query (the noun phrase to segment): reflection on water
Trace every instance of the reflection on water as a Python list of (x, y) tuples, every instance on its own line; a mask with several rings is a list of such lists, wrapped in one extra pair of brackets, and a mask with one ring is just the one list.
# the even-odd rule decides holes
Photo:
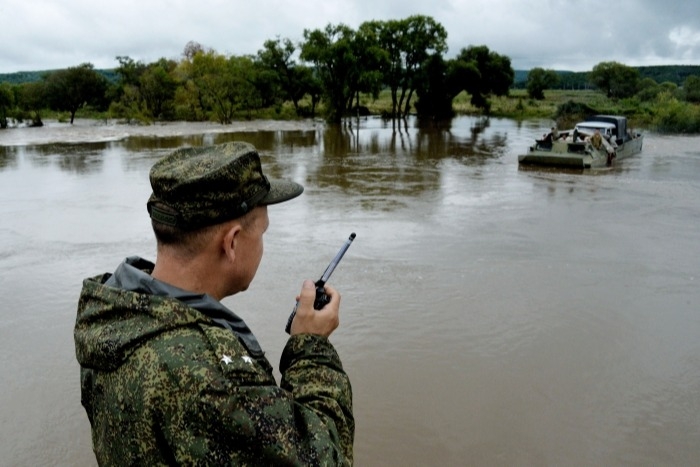
[(77, 364), (73, 355), (72, 326), (81, 279), (113, 269), (127, 255), (155, 256), (145, 203), (150, 193), (148, 171), (156, 160), (177, 147), (245, 140), (255, 145), (271, 178), (290, 177), (306, 186), (303, 197), (270, 209), (271, 226), (266, 236), (265, 257), (250, 291), (225, 301), (244, 316), (275, 363), (287, 338), (282, 329), (302, 279), (317, 277), (350, 231), (359, 235), (332, 279), (343, 295), (341, 327), (333, 337), (353, 382), (357, 423), (356, 458), (358, 465), (691, 465), (699, 458), (700, 365), (697, 258), (700, 248), (700, 155), (697, 138), (647, 135), (643, 153), (605, 170), (568, 171), (518, 167), (517, 157), (551, 122), (458, 117), (448, 123), (359, 119), (334, 127), (315, 122), (241, 122), (231, 126), (179, 123), (141, 127), (85, 122), (72, 126), (49, 123), (42, 131), (0, 132), (0, 285), (5, 302), (0, 312), (1, 365), (7, 375), (0, 384), (1, 457), (6, 465), (94, 465), (88, 423), (79, 401)]

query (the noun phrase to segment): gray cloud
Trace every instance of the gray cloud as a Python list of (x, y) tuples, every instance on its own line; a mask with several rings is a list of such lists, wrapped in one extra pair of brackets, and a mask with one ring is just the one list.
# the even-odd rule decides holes
[(580, 1), (544, 0), (526, 2), (511, 0), (382, 0), (300, 0), (293, 2), (278, 0), (258, 0), (251, 2), (160, 0), (116, 0), (106, 3), (83, 0), (44, 1), (6, 0), (0, 6), (0, 19), (3, 25), (3, 47), (0, 53), (0, 73), (61, 68), (89, 62), (102, 69), (117, 66), (116, 56), (125, 55), (148, 63), (161, 57), (179, 58), (186, 43), (192, 39), (223, 54), (255, 54), (267, 39), (278, 37), (301, 41), (304, 29), (320, 29), (329, 24), (343, 23), (355, 28), (368, 19), (400, 19), (415, 14), (429, 15), (443, 25), (448, 33), (449, 57), (470, 45), (486, 45), (492, 50), (510, 57), (515, 69), (539, 67), (585, 71), (602, 61), (616, 61), (630, 65), (700, 64), (700, 2), (643, 0), (584, 0)]

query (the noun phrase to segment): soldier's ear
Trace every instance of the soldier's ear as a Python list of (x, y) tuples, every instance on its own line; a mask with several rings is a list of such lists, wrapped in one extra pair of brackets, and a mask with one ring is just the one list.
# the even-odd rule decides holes
[(238, 222), (232, 222), (225, 228), (221, 243), (222, 252), (227, 257), (230, 262), (235, 263), (236, 255), (240, 253), (241, 244), (240, 239), (241, 239), (242, 225)]

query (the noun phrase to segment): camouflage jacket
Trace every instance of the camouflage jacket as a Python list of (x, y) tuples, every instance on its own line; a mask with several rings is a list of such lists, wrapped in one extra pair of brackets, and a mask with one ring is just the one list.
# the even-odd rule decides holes
[(111, 274), (84, 280), (74, 332), (77, 359), (81, 367), (81, 400), (92, 427), (93, 448), (100, 465), (351, 465), (354, 433), (351, 386), (335, 350), (326, 338), (310, 335), (297, 335), (289, 338), (280, 361), (281, 385), (277, 385), (269, 363), (262, 353), (250, 350), (251, 344), (200, 311), (173, 297), (135, 292), (105, 285)]

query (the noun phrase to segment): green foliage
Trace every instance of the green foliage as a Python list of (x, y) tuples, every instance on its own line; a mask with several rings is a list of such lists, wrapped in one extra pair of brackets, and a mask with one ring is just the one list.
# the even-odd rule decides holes
[(16, 116), (18, 121), (31, 120), (31, 126), (43, 126), (41, 112), (45, 107), (47, 91), (46, 85), (44, 81), (34, 81), (36, 82), (23, 83), (15, 88), (15, 102), (18, 109)]
[(452, 104), (454, 95), (446, 91), (450, 88), (447, 83), (447, 65), (440, 55), (435, 54), (428, 59), (424, 65), (417, 79), (418, 95), (418, 99), (415, 105), (419, 117), (423, 118), (427, 117), (432, 118), (442, 119), (451, 117), (454, 113)]
[(683, 91), (685, 96), (685, 100), (692, 103), (700, 103), (700, 76), (692, 75), (687, 77), (684, 83), (683, 87)]
[(693, 75), (700, 75), (700, 66), (686, 65), (666, 65), (662, 66), (646, 66), (637, 68), (642, 78), (650, 78), (658, 83), (662, 83), (666, 82), (673, 83), (677, 86), (682, 86), (687, 77)]
[(544, 98), (544, 90), (552, 88), (558, 83), (559, 77), (555, 71), (551, 70), (546, 70), (542, 68), (534, 68), (528, 73), (527, 90), (528, 94), (532, 99), (543, 100)]
[(447, 34), (444, 28), (431, 17), (420, 15), (416, 15), (400, 20), (364, 22), (360, 28), (361, 34), (367, 37), (365, 44), (372, 44), (373, 50), (369, 74), (376, 90), (380, 82), (390, 89), (392, 110), (387, 115), (391, 117), (404, 117), (410, 112), (412, 96), (419, 91), (418, 82), (425, 82), (425, 76), (421, 77), (422, 68), (432, 56), (443, 54), (447, 49), (446, 41)]
[(260, 75), (257, 87), (263, 97), (271, 103), (278, 107), (288, 100), (292, 102), (297, 116), (301, 116), (303, 111), (298, 102), (307, 94), (313, 94), (320, 87), (310, 68), (296, 63), (293, 57), (297, 49), (290, 39), (278, 39), (264, 42), (264, 48), (258, 52), (257, 63), (260, 70)]
[(682, 102), (670, 93), (664, 92), (658, 96), (655, 107), (656, 109), (654, 121), (654, 125), (658, 131), (674, 133), (696, 133), (700, 132), (700, 107), (690, 104)]
[[(488, 99), (489, 95), (502, 96), (507, 96), (513, 82), (514, 74), (509, 58), (491, 51), (485, 45), (480, 46), (470, 46), (462, 50), (455, 59), (457, 63), (451, 68), (455, 74), (449, 81), (459, 84), (459, 90), (466, 90), (471, 96), (471, 103), (476, 107), (482, 109), (488, 114), (490, 109), (490, 103)], [(456, 91), (453, 87), (452, 92)]]
[(174, 118), (174, 98), (176, 89), (178, 84), (174, 75), (174, 71), (177, 66), (176, 62), (162, 58), (159, 61), (148, 66), (139, 77), (138, 84), (145, 108), (152, 118), (162, 120), (170, 120)]
[(558, 107), (555, 116), (556, 120), (564, 127), (569, 126), (573, 122), (579, 121), (591, 115), (599, 113), (598, 110), (591, 107), (587, 104), (570, 100)]
[(633, 96), (638, 91), (638, 83), (640, 78), (639, 71), (631, 67), (615, 62), (601, 62), (595, 66), (589, 75), (590, 81), (610, 98), (624, 98)]
[(14, 105), (14, 93), (11, 86), (7, 83), (0, 83), (0, 129), (6, 129), (8, 126), (8, 117), (10, 111)]
[(674, 83), (670, 82), (666, 82), (659, 84), (655, 82), (652, 78), (644, 78), (639, 83), (638, 91), (636, 97), (643, 102), (652, 102), (656, 100), (659, 95), (666, 92), (676, 96), (679, 92), (678, 86)]
[(86, 105), (102, 106), (105, 102), (105, 92), (107, 88), (107, 82), (105, 78), (94, 70), (93, 65), (88, 63), (79, 66), (53, 72), (45, 77), (47, 101), (51, 109), (70, 112), (70, 122), (73, 123), (76, 111)]
[(120, 100), (111, 102), (108, 112), (111, 117), (124, 120), (128, 122), (135, 121), (146, 123), (151, 121), (141, 103), (141, 97), (137, 86), (132, 85), (122, 86), (122, 94)]
[(188, 70), (191, 83), (187, 88), (191, 92), (204, 113), (222, 124), (228, 124), (232, 123), (235, 113), (241, 109), (250, 110), (261, 107), (263, 99), (254, 85), (256, 78), (256, 71), (252, 58), (248, 57), (228, 57), (218, 54), (213, 51), (196, 53)]
[(378, 30), (374, 26), (377, 22), (370, 22), (360, 26), (352, 43), (352, 51), (359, 66), (353, 67), (349, 80), (350, 92), (349, 101), (346, 105), (349, 111), (353, 106), (353, 99), (358, 106), (361, 93), (378, 96), (383, 86), (383, 75), (382, 70), (387, 66), (389, 58), (388, 53), (380, 44)]
[(317, 73), (322, 85), (327, 104), (328, 120), (339, 123), (345, 113), (347, 102), (351, 99), (350, 79), (353, 69), (358, 66), (357, 58), (353, 53), (352, 43), (355, 37), (355, 31), (344, 24), (334, 25), (328, 24), (324, 30), (304, 30), (304, 42), (301, 47), (301, 58), (314, 64)]

